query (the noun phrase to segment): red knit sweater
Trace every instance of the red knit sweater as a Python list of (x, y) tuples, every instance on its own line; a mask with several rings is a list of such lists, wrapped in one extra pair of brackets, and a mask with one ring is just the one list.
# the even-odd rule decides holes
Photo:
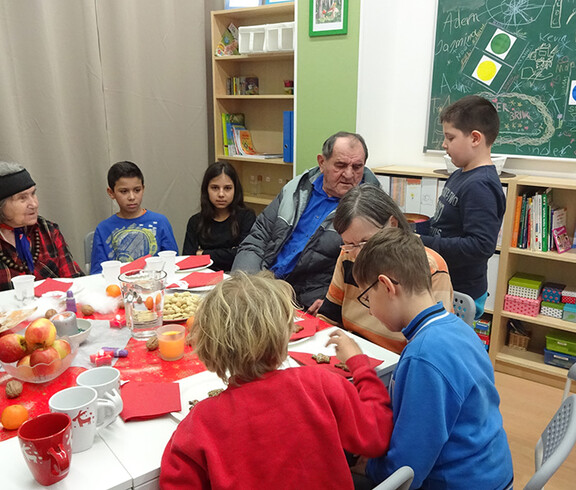
[(179, 425), (165, 449), (161, 464), (160, 485), (163, 490), (179, 488), (202, 489), (309, 489), (324, 488), (353, 489), (352, 480), (343, 449), (370, 457), (380, 456), (387, 450), (392, 429), (392, 414), (388, 392), (363, 354), (350, 359), (347, 363), (354, 377), (356, 387), (343, 377), (318, 367), (303, 367), (269, 372), (261, 379), (238, 386), (231, 386), (218, 396), (201, 401)]

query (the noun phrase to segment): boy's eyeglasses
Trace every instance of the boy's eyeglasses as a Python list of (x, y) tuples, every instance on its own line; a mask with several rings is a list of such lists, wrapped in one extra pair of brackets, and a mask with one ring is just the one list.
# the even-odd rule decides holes
[(357, 243), (359, 244), (344, 244), (340, 246), (341, 250), (343, 250), (345, 252), (350, 252), (357, 248), (360, 249), (368, 242), (364, 241), (362, 242)]
[[(367, 294), (379, 281), (377, 278), (373, 283), (360, 294), (357, 298), (357, 299), (361, 305), (369, 309), (370, 305), (369, 298)], [(388, 277), (391, 282), (395, 285), (399, 285), (400, 283), (394, 279), (389, 277)]]

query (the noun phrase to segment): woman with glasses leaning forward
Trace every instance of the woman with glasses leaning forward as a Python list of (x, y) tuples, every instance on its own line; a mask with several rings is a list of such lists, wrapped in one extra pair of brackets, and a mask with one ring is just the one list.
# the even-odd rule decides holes
[[(341, 236), (344, 243), (341, 247), (342, 251), (338, 259), (327, 295), (318, 310), (318, 317), (328, 322), (358, 334), (374, 343), (399, 354), (407, 342), (402, 333), (391, 332), (382, 328), (382, 324), (374, 317), (370, 315), (365, 293), (360, 291), (352, 275), (354, 261), (362, 246), (379, 230), (386, 227), (397, 227), (410, 230), (410, 226), (400, 209), (391, 197), (379, 188), (368, 183), (350, 190), (341, 200), (337, 207), (333, 223), (336, 230)], [(452, 311), (453, 291), (447, 266), (444, 260), (436, 251), (426, 248), (432, 279), (432, 291), (436, 301), (442, 301), (448, 311)], [(396, 278), (401, 282), (403, 278)]]

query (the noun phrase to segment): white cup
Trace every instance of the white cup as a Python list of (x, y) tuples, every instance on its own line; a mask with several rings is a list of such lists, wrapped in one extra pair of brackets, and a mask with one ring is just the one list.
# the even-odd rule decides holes
[(102, 366), (87, 370), (80, 374), (76, 380), (78, 386), (88, 386), (94, 388), (97, 392), (99, 398), (110, 399), (114, 400), (117, 405), (117, 412), (113, 418), (106, 425), (112, 422), (121, 412), (123, 408), (123, 403), (120, 394), (120, 371), (114, 367), (106, 366)]
[(11, 280), (14, 288), (15, 294), (15, 299), (22, 303), (26, 303), (30, 301), (34, 298), (34, 289), (35, 275), (20, 275), (12, 278)]
[(164, 251), (158, 252), (158, 256), (164, 260), (164, 270), (169, 274), (173, 274), (176, 270), (176, 266), (175, 259), (177, 255), (177, 251), (168, 250)]
[(109, 261), (105, 261), (101, 263), (102, 270), (102, 274), (106, 284), (119, 284), (119, 279), (120, 271), (122, 263), (116, 260), (111, 260)]
[(104, 398), (98, 398), (98, 393), (94, 388), (86, 386), (75, 386), (59, 391), (49, 399), (50, 412), (66, 413), (72, 420), (72, 453), (82, 452), (92, 447), (97, 428), (104, 427), (116, 418), (118, 407), (117, 402)]
[(157, 256), (152, 256), (154, 257), (149, 257), (145, 259), (146, 265), (145, 269), (151, 271), (163, 271), (165, 262), (163, 257)]

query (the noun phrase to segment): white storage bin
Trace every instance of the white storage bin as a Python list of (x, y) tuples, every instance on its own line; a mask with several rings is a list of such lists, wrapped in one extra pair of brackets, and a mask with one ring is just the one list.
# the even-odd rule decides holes
[(265, 49), (267, 52), (282, 51), (294, 51), (294, 32), (295, 22), (285, 22), (287, 23), (266, 24), (266, 40)]
[(239, 27), (239, 54), (245, 54), (263, 52), (265, 51), (266, 25), (257, 25), (253, 26), (245, 26)]

